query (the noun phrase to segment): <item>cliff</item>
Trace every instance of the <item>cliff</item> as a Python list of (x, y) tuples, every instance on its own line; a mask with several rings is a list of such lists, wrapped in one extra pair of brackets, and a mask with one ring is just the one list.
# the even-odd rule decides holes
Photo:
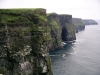
[(83, 23), (81, 18), (72, 18), (72, 22), (75, 26), (75, 30), (76, 32), (81, 31), (85, 29), (85, 24)]
[(48, 49), (47, 47), (50, 43), (51, 38), (50, 33), (50, 29), (47, 24), (48, 24), (46, 16), (46, 10), (44, 9), (0, 9), (0, 74), (7, 75), (52, 75), (51, 63), (50, 58), (48, 53)]
[(53, 13), (46, 15), (46, 10), (44, 9), (38, 8), (40, 9), (0, 9), (0, 74), (7, 75), (52, 75), (51, 61), (49, 55), (48, 51), (51, 49), (59, 48), (63, 46), (62, 42), (64, 42), (76, 40), (75, 31), (75, 27), (72, 23), (72, 15), (61, 14), (61, 15), (54, 13)]
[(62, 29), (59, 22), (59, 15), (55, 13), (52, 13), (47, 15), (48, 21), (49, 24), (48, 24), (51, 30), (51, 35), (52, 39), (51, 42), (50, 49), (60, 48), (61, 46), (62, 39), (61, 38), (61, 29)]
[(55, 13), (49, 13), (51, 14), (47, 14), (47, 16), (49, 24), (48, 24), (51, 30), (51, 35), (52, 39), (50, 49), (53, 49), (57, 48), (62, 47), (62, 42), (65, 41), (65, 42), (68, 41), (72, 41), (76, 39), (74, 25), (72, 23), (72, 17), (73, 16), (64, 14), (60, 15)]
[(83, 19), (82, 22), (86, 25), (98, 25), (98, 24), (95, 20), (89, 19)]
[(71, 15), (61, 14), (63, 15), (59, 15), (60, 24), (62, 27), (62, 34), (61, 32), (62, 35), (61, 36), (63, 41), (71, 41), (76, 40), (75, 29), (75, 27), (72, 23), (72, 15)]

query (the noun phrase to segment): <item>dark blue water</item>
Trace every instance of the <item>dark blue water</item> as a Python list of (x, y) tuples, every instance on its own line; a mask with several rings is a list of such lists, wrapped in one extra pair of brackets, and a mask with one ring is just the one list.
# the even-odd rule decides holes
[(73, 43), (72, 44), (70, 43), (66, 44), (68, 45), (66, 46), (62, 49), (55, 50), (50, 52), (50, 54), (52, 61), (53, 74), (56, 75), (100, 75), (100, 25), (93, 25), (89, 26), (86, 26), (86, 27), (85, 31), (81, 31), (81, 32), (76, 34), (77, 38), (77, 40)]

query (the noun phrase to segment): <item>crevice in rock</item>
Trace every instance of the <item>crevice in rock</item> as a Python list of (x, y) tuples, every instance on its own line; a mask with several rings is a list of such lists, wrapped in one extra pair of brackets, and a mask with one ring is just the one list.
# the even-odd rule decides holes
[(68, 33), (67, 29), (64, 27), (63, 26), (62, 31), (61, 37), (63, 41), (67, 41), (67, 37)]

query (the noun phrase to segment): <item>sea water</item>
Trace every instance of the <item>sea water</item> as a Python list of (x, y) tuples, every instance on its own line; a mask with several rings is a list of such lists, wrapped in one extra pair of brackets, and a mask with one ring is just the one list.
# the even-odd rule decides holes
[(78, 33), (76, 33), (77, 40), (75, 42), (69, 43), (71, 42), (67, 43), (67, 44), (64, 48), (51, 51), (50, 52), (51, 59), (52, 61), (53, 75), (100, 75), (100, 25), (89, 25), (87, 26), (86, 26), (85, 30)]

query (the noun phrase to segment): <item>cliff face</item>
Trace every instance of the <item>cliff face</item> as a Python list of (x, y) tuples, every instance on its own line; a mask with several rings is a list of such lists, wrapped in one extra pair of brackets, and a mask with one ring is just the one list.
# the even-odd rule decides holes
[(51, 49), (54, 49), (62, 46), (61, 42), (62, 44), (62, 41), (72, 41), (76, 39), (74, 25), (72, 23), (72, 16), (70, 15), (59, 15), (55, 13), (50, 13), (52, 14), (48, 14), (47, 16), (49, 24), (49, 26), (51, 30), (51, 34), (52, 40), (51, 45)]
[(89, 19), (85, 19), (81, 21), (86, 25), (98, 25), (98, 24), (95, 20)]
[(48, 26), (47, 25), (46, 10), (44, 9), (0, 9), (0, 74), (7, 75), (52, 75), (51, 64), (50, 58), (48, 53), (48, 49), (47, 46), (51, 43), (49, 43), (51, 39), (50, 32), (50, 30)]
[(59, 15), (60, 24), (62, 27), (62, 35), (61, 36), (63, 41), (71, 41), (76, 40), (75, 32), (75, 28), (73, 24), (72, 23), (72, 15)]
[(51, 42), (50, 49), (53, 49), (61, 47), (61, 41), (62, 43), (61, 37), (61, 33), (62, 29), (61, 31), (62, 27), (60, 26), (59, 19), (59, 15), (55, 13), (53, 13), (48, 15), (47, 14), (48, 22), (50, 24), (48, 24), (51, 30), (51, 35), (52, 39)]
[(81, 31), (85, 29), (85, 25), (82, 21), (82, 19), (78, 18), (72, 18), (72, 22), (75, 26), (75, 30), (76, 32)]

